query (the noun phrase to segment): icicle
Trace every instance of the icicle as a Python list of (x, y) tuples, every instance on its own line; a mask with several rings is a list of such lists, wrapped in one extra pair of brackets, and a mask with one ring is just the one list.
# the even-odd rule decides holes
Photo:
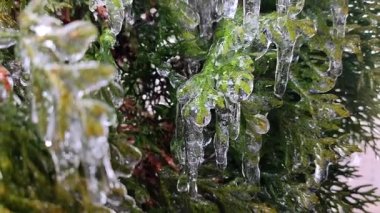
[(286, 90), (287, 84), (288, 82), (291, 63), (293, 59), (294, 43), (292, 43), (288, 39), (288, 42), (285, 37), (282, 46), (281, 44), (277, 46), (277, 61), (275, 78), (275, 82), (274, 91), (276, 96), (280, 98), (283, 96)]
[[(20, 41), (21, 57), (25, 71), (31, 72), (32, 90), (32, 121), (38, 123), (39, 130), (45, 140), (45, 144), (50, 150), (55, 166), (58, 181), (69, 188), (73, 183), (65, 185), (65, 181), (72, 180), (69, 176), (75, 176), (79, 175), (77, 170), (80, 164), (83, 166), (88, 189), (93, 202), (97, 204), (106, 204), (111, 207), (117, 209), (113, 204), (122, 203), (128, 203), (130, 207), (134, 206), (124, 187), (120, 184), (110, 162), (108, 136), (108, 130), (114, 117), (112, 108), (100, 101), (82, 98), (87, 93), (96, 90), (108, 84), (114, 77), (116, 73), (113, 67), (109, 65), (103, 65), (96, 61), (78, 62), (84, 55), (90, 44), (95, 38), (97, 34), (96, 27), (88, 22), (76, 21), (64, 26), (57, 20), (48, 16), (35, 13), (36, 8), (45, 8), (42, 1), (32, 1), (24, 13), (20, 22), (21, 32), (25, 34)], [(129, 168), (134, 167), (139, 159), (139, 152), (134, 149), (128, 151), (129, 156), (125, 156), (123, 147), (118, 147), (118, 151), (124, 155), (119, 159), (123, 164), (128, 163)], [(116, 199), (117, 191), (121, 195)]]
[(199, 23), (200, 33), (201, 37), (210, 38), (212, 35), (212, 24), (216, 19), (215, 14), (218, 14), (218, 10), (219, 6), (217, 1), (211, 0), (189, 0), (189, 5), (190, 5), (198, 11), (200, 17), (200, 21)]
[(329, 68), (327, 72), (329, 77), (335, 78), (339, 77), (342, 73), (343, 69), (342, 55), (343, 49), (342, 45), (340, 44), (340, 40), (344, 39), (345, 35), (345, 31), (346, 21), (348, 14), (348, 4), (347, 0), (332, 0), (331, 9), (333, 20), (332, 33), (331, 31), (332, 37), (335, 42), (330, 41), (326, 43), (326, 49), (329, 53)]
[(186, 164), (188, 172), (189, 177), (188, 182), (189, 180), (189, 191), (192, 196), (196, 196), (197, 192), (197, 183), (198, 169), (200, 165), (203, 161), (204, 153), (203, 145), (204, 141), (203, 132), (203, 128), (199, 127), (190, 120), (186, 120), (185, 129), (186, 152)]
[(327, 161), (323, 155), (323, 150), (320, 146), (322, 145), (318, 144), (317, 145), (314, 149), (316, 155), (316, 159), (314, 161), (315, 165), (314, 180), (315, 184), (319, 185), (320, 184), (325, 180), (326, 180), (328, 172), (328, 166), (329, 162)]
[(236, 140), (238, 138), (240, 131), (240, 127), (241, 111), (241, 107), (240, 103), (234, 104), (235, 103), (230, 103), (229, 105), (228, 103), (229, 115), (229, 131), (230, 137), (232, 140)]
[(133, 25), (135, 21), (134, 18), (133, 9), (132, 11), (133, 0), (123, 0), (123, 2), (125, 9), (125, 22), (130, 25)]
[(245, 41), (249, 46), (252, 42), (257, 36), (259, 32), (259, 22), (260, 8), (261, 0), (244, 0), (244, 23), (245, 37)]
[(345, 37), (345, 33), (346, 21), (348, 14), (348, 4), (347, 0), (331, 0), (332, 2), (330, 6), (331, 6), (331, 10), (333, 19), (333, 30), (332, 35), (337, 38), (343, 38)]
[[(281, 40), (273, 40), (276, 44), (277, 48), (277, 61), (275, 79), (274, 92), (277, 97), (282, 98), (286, 90), (287, 85), (289, 78), (290, 67), (293, 60), (294, 51), (297, 40), (299, 35), (294, 36), (292, 37), (286, 26), (286, 22), (290, 19), (295, 19), (295, 16), (301, 11), (304, 4), (304, 0), (297, 0), (293, 1), (289, 0), (278, 0), (277, 7), (277, 12), (278, 16), (276, 25), (274, 29), (277, 29), (281, 36)], [(293, 4), (296, 4), (295, 11), (289, 10), (293, 8)]]
[(238, 4), (238, 0), (224, 0), (223, 6), (224, 10), (223, 15), (224, 17), (233, 19), (235, 16)]
[(247, 115), (247, 122), (248, 126), (244, 135), (245, 145), (247, 149), (244, 153), (243, 157), (242, 168), (242, 172), (248, 182), (253, 183), (259, 183), (260, 179), (260, 170), (259, 166), (260, 156), (260, 151), (262, 144), (260, 139), (260, 135), (266, 134), (269, 130), (270, 127), (269, 122), (265, 115), (257, 114), (255, 115)]
[(172, 151), (182, 167), (184, 167), (186, 163), (185, 143), (185, 142), (183, 138), (184, 136), (185, 130), (184, 121), (182, 116), (181, 111), (183, 107), (183, 104), (179, 103), (177, 104), (176, 115), (176, 126), (173, 144), (172, 147)]
[(250, 160), (245, 159), (247, 158), (243, 158), (244, 160), (242, 166), (242, 172), (244, 177), (246, 178), (247, 182), (251, 183), (256, 184), (260, 183), (260, 175), (261, 177), (259, 165), (260, 158), (258, 153), (257, 155), (253, 156), (251, 156)]
[(243, 175), (247, 180), (249, 183), (253, 183), (256, 184), (260, 182), (260, 170), (259, 166), (260, 156), (261, 142), (256, 140), (255, 136), (247, 134), (245, 134), (245, 144), (247, 147), (247, 152), (245, 152), (243, 156), (242, 167), (242, 171)]
[(188, 192), (189, 190), (190, 184), (189, 186), (189, 181), (188, 177), (187, 172), (184, 168), (183, 170), (180, 174), (177, 181), (177, 188), (178, 192)]
[(216, 157), (216, 163), (219, 168), (224, 170), (227, 166), (227, 154), (229, 147), (229, 126), (230, 114), (229, 110), (225, 109), (221, 109), (223, 110), (217, 110), (216, 115), (217, 116), (216, 121), (216, 131), (214, 139), (214, 145)]
[(198, 6), (200, 17), (200, 32), (201, 37), (203, 37), (210, 38), (212, 35), (212, 23), (214, 20), (212, 12), (213, 12), (214, 7), (213, 1), (208, 1), (198, 0)]

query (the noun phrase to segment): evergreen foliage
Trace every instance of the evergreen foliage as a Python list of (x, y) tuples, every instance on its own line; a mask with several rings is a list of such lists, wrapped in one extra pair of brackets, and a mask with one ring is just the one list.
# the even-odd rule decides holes
[[(380, 68), (379, 41), (380, 3), (365, 0), (347, 1), (343, 0), (299, 1), (293, 5), (282, 0), (265, 0), (254, 10), (244, 6), (255, 1), (247, 0), (236, 4), (236, 15), (212, 2), (231, 2), (235, 1), (159, 0), (63, 0), (20, 0), (16, 1), (0, 0), (0, 212), (240, 212), (350, 212), (355, 209), (365, 212), (365, 205), (378, 203), (380, 199), (372, 185), (351, 187), (342, 179), (357, 177), (356, 169), (346, 163), (352, 153), (361, 151), (362, 144), (380, 154), (376, 141), (380, 136), (379, 116)], [(348, 14), (347, 25), (343, 24), (339, 18)]]

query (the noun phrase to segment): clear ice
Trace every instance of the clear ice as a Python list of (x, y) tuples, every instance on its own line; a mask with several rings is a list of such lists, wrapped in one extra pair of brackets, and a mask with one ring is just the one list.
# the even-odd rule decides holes
[(204, 149), (203, 145), (204, 141), (203, 132), (203, 128), (198, 126), (190, 121), (186, 121), (185, 130), (185, 138), (186, 146), (185, 150), (186, 154), (186, 167), (188, 174), (189, 193), (194, 196), (197, 194), (197, 186), (196, 181), (197, 183), (198, 169), (203, 161), (204, 153)]
[(223, 16), (227, 18), (232, 18), (232, 20), (235, 16), (238, 4), (238, 0), (226, 0), (222, 1), (223, 3)]
[[(277, 47), (277, 61), (275, 79), (274, 92), (277, 97), (282, 98), (286, 90), (289, 78), (290, 71), (290, 67), (293, 60), (294, 51), (297, 40), (299, 35), (293, 38), (291, 36), (289, 30), (286, 25), (289, 19), (295, 19), (297, 14), (302, 10), (304, 4), (304, 0), (293, 0), (295, 1), (287, 0), (278, 0), (277, 5), (277, 11), (278, 17), (276, 22), (274, 28), (280, 35), (279, 39), (274, 38), (273, 41)], [(295, 7), (295, 11), (291, 9)]]
[(212, 35), (212, 29), (213, 21), (214, 23), (216, 17), (214, 16), (218, 13), (216, 11), (218, 2), (213, 0), (188, 0), (189, 5), (190, 5), (198, 12), (200, 19), (199, 26), (200, 32), (200, 36), (203, 37), (210, 38)]
[(216, 132), (214, 138), (214, 145), (216, 158), (216, 162), (217, 166), (221, 169), (225, 169), (227, 166), (227, 153), (229, 146), (229, 141), (230, 137), (229, 130), (229, 126), (230, 114), (229, 110), (225, 109), (226, 110), (219, 110), (217, 111), (216, 120)]
[[(208, 144), (208, 139), (202, 129), (208, 126), (211, 120), (211, 116), (215, 116), (215, 126), (216, 130), (213, 140), (217, 166), (223, 170), (227, 165), (227, 153), (231, 142), (243, 137), (247, 150), (243, 157), (242, 171), (248, 182), (258, 183), (260, 178), (259, 155), (261, 144), (260, 135), (265, 134), (269, 131), (269, 123), (265, 115), (255, 114), (250, 117), (249, 131), (241, 133), (240, 129), (241, 109), (241, 102), (247, 99), (253, 91), (253, 76), (250, 74), (253, 70), (251, 58), (235, 54), (251, 46), (259, 49), (262, 53), (257, 56), (256, 60), (266, 53), (272, 42), (277, 46), (277, 60), (274, 91), (275, 95), (280, 98), (284, 95), (289, 78), (291, 64), (294, 59), (294, 51), (301, 45), (297, 42), (300, 37), (311, 38), (315, 33), (315, 26), (311, 20), (298, 20), (297, 15), (303, 10), (305, 0), (277, 0), (277, 16), (269, 16), (261, 21), (260, 16), (261, 0), (243, 0), (243, 21), (242, 25), (235, 28), (223, 38), (217, 41), (215, 45), (209, 50), (209, 60), (205, 62), (202, 73), (196, 75), (180, 86), (176, 93), (180, 104), (177, 113), (177, 126), (181, 129), (177, 131), (175, 142), (175, 152), (183, 169), (177, 186), (179, 191), (187, 191), (196, 192), (196, 178), (198, 168), (202, 162), (203, 154), (202, 144)], [(181, 1), (198, 12), (200, 17), (199, 26), (201, 37), (211, 38), (213, 34), (212, 24), (223, 18), (233, 20), (236, 13), (238, 4), (235, 0), (202, 1), (198, 0)], [(229, 72), (221, 73), (215, 71), (215, 79), (203, 79), (201, 74), (215, 70), (222, 69), (227, 65), (231, 66)], [(185, 140), (180, 140), (178, 133), (185, 135)], [(214, 114), (210, 114), (212, 109), (215, 109)], [(294, 28), (287, 27), (290, 25), (297, 26)], [(234, 59), (240, 63), (233, 63)], [(198, 87), (202, 89), (193, 89)]]
[(109, 20), (109, 24), (111, 31), (115, 36), (119, 34), (123, 26), (124, 20), (125, 19), (126, 19), (126, 23), (132, 25), (134, 22), (134, 18), (132, 12), (132, 8), (133, 0), (90, 0), (89, 3), (89, 9), (93, 12), (95, 19), (98, 19), (98, 14), (99, 16), (98, 9), (100, 7), (105, 7), (107, 11), (108, 14), (107, 19)]
[(339, 77), (342, 73), (343, 66), (342, 59), (342, 55), (343, 49), (340, 43), (345, 37), (345, 33), (346, 21), (348, 14), (348, 0), (331, 0), (331, 6), (330, 4), (331, 9), (332, 19), (333, 23), (331, 35), (333, 41), (339, 41), (337, 42), (328, 42), (326, 45), (328, 50), (329, 48), (331, 52), (329, 55), (330, 62), (329, 69), (327, 72), (329, 77), (335, 78)]
[[(219, 40), (216, 45), (211, 48), (209, 55), (211, 59), (205, 62), (203, 73), (211, 72), (214, 68), (222, 69), (224, 65), (228, 65), (233, 69), (228, 72), (224, 73), (222, 71), (213, 78), (205, 77), (201, 73), (197, 74), (180, 86), (177, 91), (178, 106), (177, 113), (177, 130), (173, 146), (174, 152), (183, 169), (177, 184), (178, 191), (189, 191), (195, 197), (197, 190), (196, 181), (199, 167), (203, 161), (204, 149), (212, 140), (216, 158), (216, 165), (222, 170), (227, 167), (227, 154), (229, 147), (231, 141), (237, 140), (240, 134), (241, 107), (240, 103), (248, 98), (253, 90), (253, 63), (252, 58), (233, 53), (240, 51), (249, 46), (258, 33), (258, 19), (259, 13), (253, 10), (259, 9), (261, 2), (251, 2), (252, 8), (248, 10), (245, 25), (250, 31), (243, 31), (244, 26), (239, 26), (227, 35)], [(231, 22), (234, 17), (237, 9), (237, 1), (195, 1), (188, 1), (190, 7), (196, 9), (200, 14), (200, 21), (199, 25), (201, 36), (208, 37), (212, 36), (211, 24), (224, 17)], [(212, 137), (205, 129), (211, 121), (213, 114), (215, 111), (216, 125), (216, 131)], [(182, 133), (186, 140), (180, 140)], [(165, 75), (171, 75), (166, 72), (160, 72)]]
[[(31, 75), (32, 120), (37, 123), (40, 133), (45, 138), (45, 144), (50, 150), (55, 166), (57, 180), (64, 185), (74, 175), (78, 175), (79, 164), (84, 170), (84, 174), (91, 199), (95, 205), (104, 205), (116, 211), (123, 205), (131, 208), (135, 206), (133, 199), (127, 195), (125, 187), (119, 182), (118, 177), (128, 177), (133, 168), (141, 158), (141, 154), (136, 148), (129, 146), (125, 147), (118, 144), (112, 144), (111, 149), (108, 140), (108, 129), (114, 122), (114, 109), (99, 100), (90, 99), (89, 94), (109, 84), (115, 77), (116, 72), (112, 66), (102, 64), (96, 61), (81, 61), (90, 45), (97, 38), (97, 30), (91, 23), (83, 21), (75, 21), (63, 26), (59, 20), (48, 16), (40, 8), (44, 7), (44, 1), (33, 0), (27, 7), (23, 13), (20, 22), (22, 36), (19, 42), (21, 58), (24, 70)], [(117, 154), (116, 170), (111, 166), (110, 151)]]
[(199, 15), (199, 26), (201, 37), (211, 38), (213, 31), (212, 27), (213, 23), (218, 21), (222, 18), (229, 18), (234, 19), (238, 6), (238, 0), (188, 0), (184, 2), (189, 4), (191, 8), (193, 8)]
[[(316, 45), (316, 49), (322, 50), (327, 55), (329, 62), (329, 67), (327, 71), (320, 74), (321, 78), (321, 82), (313, 88), (311, 90), (312, 93), (324, 93), (330, 91), (335, 85), (336, 79), (342, 74), (343, 70), (343, 63), (342, 59), (343, 55), (343, 42), (354, 44), (352, 40), (345, 40), (345, 35), (346, 21), (348, 14), (348, 0), (331, 0), (330, 7), (332, 20), (332, 26), (330, 31), (330, 35), (325, 39), (328, 40), (324, 43)], [(362, 57), (360, 53), (359, 57)]]
[(249, 46), (257, 36), (259, 32), (259, 18), (260, 12), (261, 0), (244, 0), (243, 4), (244, 8), (244, 21), (245, 37), (245, 41), (246, 41)]

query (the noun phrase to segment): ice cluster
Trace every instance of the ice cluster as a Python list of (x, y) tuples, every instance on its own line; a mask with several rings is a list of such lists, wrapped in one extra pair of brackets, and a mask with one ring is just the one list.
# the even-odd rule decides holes
[[(93, 203), (100, 206), (105, 206), (115, 211), (132, 208), (135, 204), (133, 199), (127, 195), (126, 187), (118, 181), (118, 177), (129, 177), (131, 170), (114, 170), (111, 165), (110, 150), (119, 155), (115, 164), (127, 167), (135, 166), (141, 157), (141, 153), (135, 148), (125, 143), (117, 143), (110, 145), (108, 141), (109, 127), (114, 124), (115, 117), (113, 109), (104, 102), (90, 98), (90, 93), (108, 85), (114, 79), (116, 72), (113, 66), (103, 64), (96, 61), (86, 61), (82, 60), (87, 50), (97, 37), (98, 32), (95, 26), (89, 22), (83, 21), (74, 21), (66, 25), (62, 24), (60, 20), (48, 15), (43, 9), (46, 4), (45, 0), (32, 0), (20, 15), (20, 30), (6, 29), (1, 28), (0, 48), (7, 48), (17, 43), (24, 72), (30, 76), (31, 81), (29, 86), (31, 93), (32, 121), (37, 124), (39, 131), (51, 153), (55, 165), (57, 181), (62, 184), (70, 191), (75, 189), (69, 188), (82, 184), (79, 168), (83, 169), (83, 176)], [(120, 28), (120, 24), (113, 22), (112, 27), (116, 35)]]
[[(216, 165), (222, 170), (227, 167), (227, 154), (231, 141), (244, 141), (247, 150), (243, 157), (242, 171), (248, 182), (258, 183), (260, 179), (259, 159), (261, 146), (260, 135), (265, 134), (269, 131), (269, 122), (265, 116), (257, 112), (249, 116), (250, 121), (245, 132), (240, 132), (241, 114), (241, 104), (251, 96), (254, 86), (254, 60), (259, 60), (270, 49), (272, 44), (276, 46), (277, 62), (275, 74), (274, 93), (277, 98), (281, 99), (285, 93), (291, 73), (291, 64), (299, 59), (296, 55), (304, 41), (313, 38), (316, 33), (316, 23), (309, 19), (301, 19), (297, 17), (303, 10), (306, 0), (278, 0), (275, 13), (260, 16), (260, 0), (243, 0), (243, 22), (239, 24), (235, 17), (238, 7), (238, 0), (221, 0), (217, 1), (199, 0), (189, 0), (185, 1), (177, 0), (178, 3), (188, 5), (182, 9), (191, 22), (192, 29), (198, 28), (201, 37), (208, 39), (214, 38), (214, 42), (209, 51), (201, 72), (195, 75), (178, 87), (177, 94), (178, 103), (177, 114), (177, 130), (173, 145), (174, 151), (182, 167), (182, 172), (178, 182), (178, 191), (188, 191), (193, 195), (197, 195), (197, 183), (198, 169), (204, 161), (204, 149), (212, 140), (215, 152)], [(347, 2), (343, 0), (331, 0), (331, 12), (333, 23), (332, 30), (327, 43), (321, 44), (315, 42), (310, 44), (311, 47), (326, 52), (330, 61), (330, 68), (324, 72), (320, 72), (321, 78), (334, 84), (336, 79), (342, 72), (342, 41), (344, 36), (347, 13)], [(317, 158), (315, 176), (315, 181), (320, 182), (322, 169), (326, 167), (326, 162), (319, 163)], [(309, 92), (326, 92), (332, 88), (330, 83), (325, 89), (321, 84), (315, 88), (311, 88)], [(210, 137), (207, 128), (211, 121), (215, 122), (215, 134)], [(248, 56), (248, 47), (254, 47), (259, 54), (252, 58)], [(218, 23), (218, 29), (214, 33), (213, 24)]]

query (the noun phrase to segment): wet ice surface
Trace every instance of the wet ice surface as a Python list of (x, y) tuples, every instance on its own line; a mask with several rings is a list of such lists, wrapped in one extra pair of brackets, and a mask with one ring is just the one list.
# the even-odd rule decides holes
[(109, 84), (115, 77), (116, 72), (112, 66), (102, 64), (96, 61), (81, 61), (90, 45), (97, 38), (97, 28), (90, 23), (83, 21), (74, 21), (64, 26), (56, 19), (43, 14), (37, 8), (43, 7), (43, 3), (36, 1), (25, 9), (20, 25), (22, 32), (26, 34), (20, 39), (21, 58), (26, 75), (30, 75), (32, 88), (32, 121), (37, 123), (40, 133), (45, 138), (45, 144), (50, 150), (55, 165), (57, 181), (68, 187), (81, 183), (69, 184), (65, 183), (73, 176), (77, 176), (80, 165), (82, 166), (90, 196), (95, 205), (104, 205), (116, 211), (122, 206), (134, 207), (134, 200), (128, 196), (125, 187), (119, 182), (118, 177), (130, 177), (133, 168), (141, 158), (141, 153), (130, 145), (112, 144), (112, 152), (119, 154), (115, 165), (119, 168), (127, 168), (114, 170), (111, 165), (110, 158), (110, 145), (108, 141), (109, 128), (114, 122), (114, 109), (99, 100), (89, 99), (88, 94)]
[(98, 16), (104, 16), (101, 14), (99, 14), (99, 8), (103, 8), (100, 10), (106, 11), (107, 15), (105, 18), (110, 21), (109, 22), (109, 23), (111, 31), (115, 36), (119, 34), (121, 30), (124, 23), (124, 20), (126, 20), (126, 24), (130, 24), (130, 25), (134, 23), (134, 19), (131, 8), (133, 3), (133, 0), (90, 0), (89, 3), (89, 9), (93, 12), (95, 19), (98, 19)]
[(244, 16), (244, 20), (245, 36), (245, 40), (247, 43), (247, 45), (250, 45), (252, 41), (256, 38), (259, 32), (259, 20), (260, 10), (261, 0), (245, 0), (243, 9), (244, 9), (243, 13), (245, 14)]
[[(237, 139), (240, 133), (240, 127), (241, 109), (240, 102), (247, 99), (253, 90), (253, 77), (250, 73), (254, 68), (246, 69), (252, 66), (252, 61), (249, 57), (241, 56), (236, 56), (237, 65), (231, 62), (232, 66), (236, 66), (237, 71), (218, 75), (213, 79), (204, 79), (199, 74), (193, 77), (194, 82), (198, 80), (209, 86), (216, 83), (216, 88), (205, 88), (199, 87), (199, 91), (194, 90), (194, 86), (191, 80), (180, 86), (177, 92), (180, 107), (177, 111), (177, 124), (181, 128), (176, 132), (183, 132), (185, 141), (181, 141), (176, 135), (175, 153), (184, 171), (178, 181), (177, 186), (179, 191), (189, 191), (194, 196), (196, 196), (197, 188), (196, 181), (199, 167), (203, 161), (204, 147), (211, 142), (213, 142), (216, 165), (222, 170), (227, 167), (227, 154), (230, 143)], [(249, 7), (246, 11), (247, 15), (245, 25), (249, 32), (241, 33), (243, 39), (239, 39), (234, 33), (227, 35), (231, 38), (223, 38), (211, 49), (209, 54), (212, 59), (206, 63), (205, 67), (211, 70), (213, 66), (220, 68), (231, 59), (225, 58), (229, 51), (238, 51), (248, 46), (257, 35), (258, 24), (258, 10), (260, 6), (260, 1), (249, 1)], [(197, 10), (200, 15), (199, 29), (202, 37), (210, 37), (212, 32), (210, 26), (220, 18), (232, 19), (236, 13), (237, 1), (220, 1), (216, 2), (204, 1), (189, 1), (189, 5)], [(257, 155), (254, 157), (247, 158), (246, 171), (246, 176), (253, 182), (258, 182), (259, 172)], [(216, 116), (216, 131), (213, 137), (206, 134), (204, 128), (210, 123), (212, 115), (210, 111), (215, 108)], [(240, 31), (236, 27), (236, 33), (240, 35)], [(232, 39), (232, 43), (228, 42)], [(165, 71), (163, 74), (167, 75)]]
[[(218, 74), (213, 81), (207, 80), (200, 80), (200, 82), (208, 81), (208, 85), (215, 84), (215, 88), (194, 90), (195, 86), (191, 83), (201, 78), (199, 73), (178, 88), (177, 97), (180, 103), (179, 114), (182, 131), (186, 141), (176, 140), (176, 152), (183, 169), (183, 173), (178, 183), (180, 191), (190, 190), (193, 195), (197, 188), (195, 183), (197, 171), (203, 160), (203, 150), (201, 144), (209, 143), (202, 130), (210, 123), (212, 116), (215, 116), (216, 132), (212, 140), (215, 151), (216, 165), (223, 170), (227, 167), (227, 154), (230, 144), (241, 135), (240, 128), (240, 102), (246, 99), (251, 95), (253, 88), (253, 79), (245, 74)], [(271, 44), (276, 44), (277, 62), (275, 74), (274, 93), (280, 100), (285, 93), (290, 76), (291, 65), (298, 60), (299, 50), (304, 41), (313, 37), (316, 33), (316, 27), (312, 20), (298, 18), (305, 4), (305, 0), (277, 0), (277, 16), (269, 15), (260, 20), (260, 0), (244, 0), (243, 5), (243, 25), (232, 30), (233, 38), (220, 39), (209, 51), (209, 57), (214, 59), (210, 62), (205, 62), (203, 72), (208, 72), (208, 66), (213, 66), (215, 70), (222, 68), (235, 53), (253, 45), (261, 53), (256, 57), (256, 61), (268, 52)], [(332, 41), (319, 48), (325, 49), (330, 61), (330, 67), (321, 77), (326, 86), (320, 85), (311, 92), (323, 92), (330, 90), (336, 79), (341, 73), (343, 48), (338, 41), (345, 38), (345, 25), (347, 14), (347, 2), (342, 0), (332, 0), (331, 9), (333, 24), (330, 34)], [(199, 28), (201, 37), (208, 39), (213, 35), (212, 25), (222, 19), (233, 19), (236, 13), (236, 1), (232, 0), (209, 1), (189, 0), (180, 2), (187, 4), (190, 12), (184, 12), (190, 17), (196, 18), (195, 12), (199, 14)], [(248, 150), (243, 157), (243, 174), (250, 183), (258, 183), (260, 175), (259, 162), (259, 153), (261, 146), (261, 142), (256, 135), (264, 134), (269, 131), (269, 123), (265, 116), (257, 114), (252, 119), (253, 126), (248, 127), (254, 132), (245, 132), (245, 142)], [(321, 158), (315, 160), (316, 167), (313, 180), (318, 184), (324, 180), (328, 171), (329, 162)], [(196, 133), (198, 140), (188, 138), (194, 136), (194, 125), (201, 129), (197, 129)], [(220, 99), (224, 104), (223, 108), (217, 104)], [(247, 62), (244, 58), (240, 58), (241, 64)], [(185, 184), (186, 174), (188, 175), (188, 184)], [(215, 90), (222, 91), (224, 95), (218, 94)], [(171, 75), (166, 69), (164, 75)], [(209, 112), (215, 108), (215, 115)], [(318, 156), (319, 151), (317, 146), (315, 150)], [(190, 23), (197, 24), (195, 20)], [(205, 141), (197, 143), (200, 139)], [(188, 151), (193, 149), (195, 153)]]
[[(291, 38), (290, 30), (286, 27), (286, 23), (290, 19), (295, 19), (297, 14), (303, 10), (304, 0), (291, 1), (289, 0), (279, 0), (277, 4), (277, 11), (278, 15), (277, 22), (276, 26), (274, 27), (280, 35), (281, 39), (274, 39), (273, 41), (277, 47), (277, 61), (275, 79), (274, 91), (275, 95), (281, 98), (284, 94), (286, 90), (289, 78), (290, 71), (290, 67), (293, 60), (295, 46), (299, 36), (297, 34), (295, 38)], [(294, 5), (296, 10), (292, 11)]]

